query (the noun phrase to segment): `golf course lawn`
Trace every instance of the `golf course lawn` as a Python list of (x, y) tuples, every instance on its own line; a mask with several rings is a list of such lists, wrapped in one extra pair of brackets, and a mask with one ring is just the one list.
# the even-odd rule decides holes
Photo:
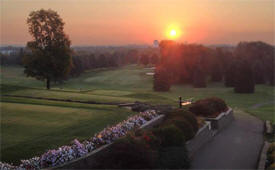
[[(152, 89), (153, 81), (153, 77), (145, 74), (154, 71), (149, 68), (145, 68), (133, 65), (124, 67), (115, 69), (103, 69), (91, 70), (84, 73), (79, 77), (70, 79), (63, 84), (53, 84), (51, 90), (45, 90), (45, 83), (34, 79), (25, 77), (23, 73), (23, 68), (18, 66), (3, 66), (0, 73), (1, 83), (1, 137), (2, 161), (12, 162), (31, 157), (42, 153), (51, 148), (55, 148), (61, 145), (68, 144), (75, 138), (82, 140), (88, 138), (105, 127), (116, 123), (127, 118), (129, 115), (136, 114), (128, 110), (119, 108), (114, 105), (99, 105), (70, 102), (45, 100), (44, 98), (85, 101), (108, 102), (119, 103), (140, 101), (155, 104), (170, 104), (176, 107), (179, 95), (184, 99), (191, 98), (197, 99), (214, 96), (224, 99), (229, 106), (249, 113), (263, 120), (271, 120), (274, 124), (274, 107), (272, 103), (253, 108), (256, 104), (274, 101), (274, 87), (267, 85), (256, 85), (254, 94), (238, 94), (234, 93), (233, 88), (228, 88), (224, 87), (223, 83), (213, 83), (209, 82), (207, 88), (194, 88), (190, 85), (179, 85), (173, 86), (169, 92), (154, 92)], [(25, 98), (27, 97), (39, 97), (43, 99)]]
[(68, 144), (75, 138), (82, 140), (90, 138), (97, 132), (103, 129), (108, 125), (113, 125), (125, 119), (134, 113), (131, 111), (114, 106), (106, 105), (90, 105), (84, 109), (80, 107), (76, 108), (65, 107), (33, 104), (25, 104), (2, 102), (1, 105), (1, 119), (2, 117), (1, 126), (1, 145), (2, 161), (17, 161), (24, 158), (29, 158), (33, 156), (41, 154), (51, 148), (56, 148), (59, 146)]

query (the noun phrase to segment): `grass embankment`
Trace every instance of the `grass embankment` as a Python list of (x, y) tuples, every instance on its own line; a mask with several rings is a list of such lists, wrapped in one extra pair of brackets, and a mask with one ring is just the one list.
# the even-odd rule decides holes
[[(270, 120), (274, 123), (274, 108), (273, 104), (266, 105), (253, 109), (252, 106), (259, 103), (269, 102), (274, 100), (274, 87), (266, 85), (257, 85), (254, 94), (237, 94), (233, 92), (233, 88), (227, 88), (221, 83), (208, 83), (208, 87), (199, 89), (193, 87), (189, 85), (181, 85), (173, 86), (169, 92), (154, 92), (152, 89), (153, 78), (145, 73), (153, 71), (136, 66), (129, 66), (118, 69), (107, 69), (92, 71), (88, 71), (79, 77), (68, 80), (65, 84), (55, 84), (51, 90), (45, 90), (45, 83), (24, 76), (22, 67), (1, 67), (1, 94), (8, 95), (24, 96), (70, 100), (108, 102), (129, 102), (140, 101), (155, 104), (168, 104), (177, 105), (178, 96), (197, 99), (214, 96), (224, 99), (229, 106), (243, 110), (264, 120)], [(74, 138), (84, 139), (89, 137), (106, 126), (112, 124), (126, 118), (131, 112), (126, 110), (120, 109), (115, 106), (101, 105), (93, 105), (78, 103), (33, 99), (21, 97), (12, 97), (2, 96), (1, 100), (2, 102), (1, 110), (2, 120), (2, 160), (17, 160), (20, 158), (28, 158), (33, 155), (43, 152), (48, 148), (56, 147), (67, 143)]]
[[(2, 102), (1, 105), (2, 118), (1, 125), (1, 152), (3, 161), (17, 161), (23, 158), (29, 158), (35, 155), (41, 154), (50, 148), (55, 148), (62, 145), (68, 144), (75, 138), (82, 140), (90, 138), (97, 132), (109, 125), (117, 123), (125, 119), (133, 113), (128, 110), (122, 109), (115, 106), (103, 105), (73, 104), (71, 108), (67, 103), (57, 102), (48, 102), (47, 105), (39, 105), (38, 103), (32, 104), (25, 104)], [(55, 106), (49, 106), (51, 105), (57, 105)]]

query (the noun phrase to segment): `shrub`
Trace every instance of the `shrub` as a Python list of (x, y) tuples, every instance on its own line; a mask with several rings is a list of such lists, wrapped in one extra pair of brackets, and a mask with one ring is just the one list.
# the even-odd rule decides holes
[(194, 136), (198, 130), (199, 126), (196, 118), (194, 114), (193, 113), (183, 109), (174, 109), (173, 111), (166, 113), (166, 118), (164, 122), (164, 124), (169, 125), (173, 124), (174, 125), (180, 129), (181, 129), (184, 134), (185, 140), (188, 140), (194, 137)]
[(160, 139), (161, 143), (161, 147), (179, 146), (181, 146), (184, 142), (184, 135), (182, 131), (174, 125), (164, 125), (164, 126), (157, 128), (153, 129), (152, 131), (154, 135)]
[(98, 159), (97, 157), (97, 162), (103, 162), (96, 168), (113, 169), (142, 169), (153, 168), (154, 164), (153, 153), (143, 140), (140, 140), (129, 135), (127, 136), (122, 138), (116, 141), (108, 150), (105, 154), (102, 154)]
[(156, 91), (169, 91), (170, 89), (171, 84), (170, 81), (170, 77), (168, 71), (162, 68), (157, 68), (155, 71), (154, 78), (154, 82), (153, 89)]
[(225, 102), (221, 99), (216, 97), (212, 97), (210, 98), (202, 99), (197, 101), (194, 103), (189, 107), (189, 111), (190, 111), (197, 115), (208, 117), (215, 117), (221, 113), (227, 110), (227, 106)]
[(234, 91), (237, 93), (254, 93), (254, 87), (255, 85), (253, 71), (250, 65), (247, 64), (249, 63), (244, 62), (240, 62), (238, 65), (237, 74), (235, 76), (235, 86)]
[(190, 168), (190, 161), (188, 157), (188, 153), (184, 145), (181, 147), (171, 147), (165, 148), (160, 151), (158, 162), (157, 162), (159, 167), (157, 168), (162, 169), (186, 169)]
[(160, 149), (161, 142), (160, 139), (155, 136), (152, 132), (153, 131), (144, 130), (140, 129), (136, 131), (134, 135), (139, 138), (139, 139), (144, 141), (148, 146), (150, 146), (151, 149), (156, 150)]
[(172, 119), (168, 119), (163, 123), (166, 125), (174, 125), (178, 128), (183, 132), (184, 138), (186, 140), (188, 140), (194, 137), (195, 136), (195, 132), (191, 124), (191, 123), (186, 120), (181, 118), (181, 119), (174, 118)]
[(194, 115), (195, 114), (187, 110), (181, 109), (175, 109), (172, 114), (173, 116), (173, 113), (175, 118), (179, 116), (185, 119), (186, 120), (192, 125), (194, 132), (197, 132), (199, 128), (198, 122), (196, 116)]

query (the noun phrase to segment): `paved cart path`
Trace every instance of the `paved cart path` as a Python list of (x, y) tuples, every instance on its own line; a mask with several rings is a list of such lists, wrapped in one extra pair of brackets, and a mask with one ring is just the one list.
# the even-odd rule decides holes
[(192, 161), (191, 169), (256, 169), (257, 165), (258, 157), (260, 153), (263, 143), (263, 122), (260, 120), (248, 114), (241, 111), (234, 112), (235, 120), (229, 126), (216, 135), (213, 139), (197, 152)]

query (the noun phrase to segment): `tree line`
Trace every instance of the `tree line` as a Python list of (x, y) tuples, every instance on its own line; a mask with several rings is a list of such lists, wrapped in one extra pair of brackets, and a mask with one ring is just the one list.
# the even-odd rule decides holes
[(269, 83), (270, 85), (274, 85), (274, 47), (266, 43), (258, 41), (256, 42), (241, 42), (234, 48), (222, 47), (212, 48), (196, 44), (181, 44), (168, 40), (160, 42), (160, 49), (161, 57), (160, 62), (156, 67), (154, 79), (154, 89), (157, 91), (168, 91), (173, 84), (191, 84), (197, 88), (202, 88), (207, 87), (208, 80), (215, 82), (224, 81), (226, 87), (235, 87), (235, 92), (244, 93), (250, 93), (254, 92), (254, 84), (260, 84)]
[(86, 70), (100, 68), (115, 67), (119, 67), (130, 64), (138, 64), (146, 66), (151, 64), (155, 64), (159, 61), (159, 56), (151, 51), (143, 52), (138, 51), (140, 50), (134, 49), (129, 49), (131, 50), (115, 52), (112, 54), (108, 53), (96, 54), (93, 53), (89, 54), (77, 54), (72, 57), (73, 63), (72, 69), (70, 73), (70, 75), (74, 77), (78, 76)]

